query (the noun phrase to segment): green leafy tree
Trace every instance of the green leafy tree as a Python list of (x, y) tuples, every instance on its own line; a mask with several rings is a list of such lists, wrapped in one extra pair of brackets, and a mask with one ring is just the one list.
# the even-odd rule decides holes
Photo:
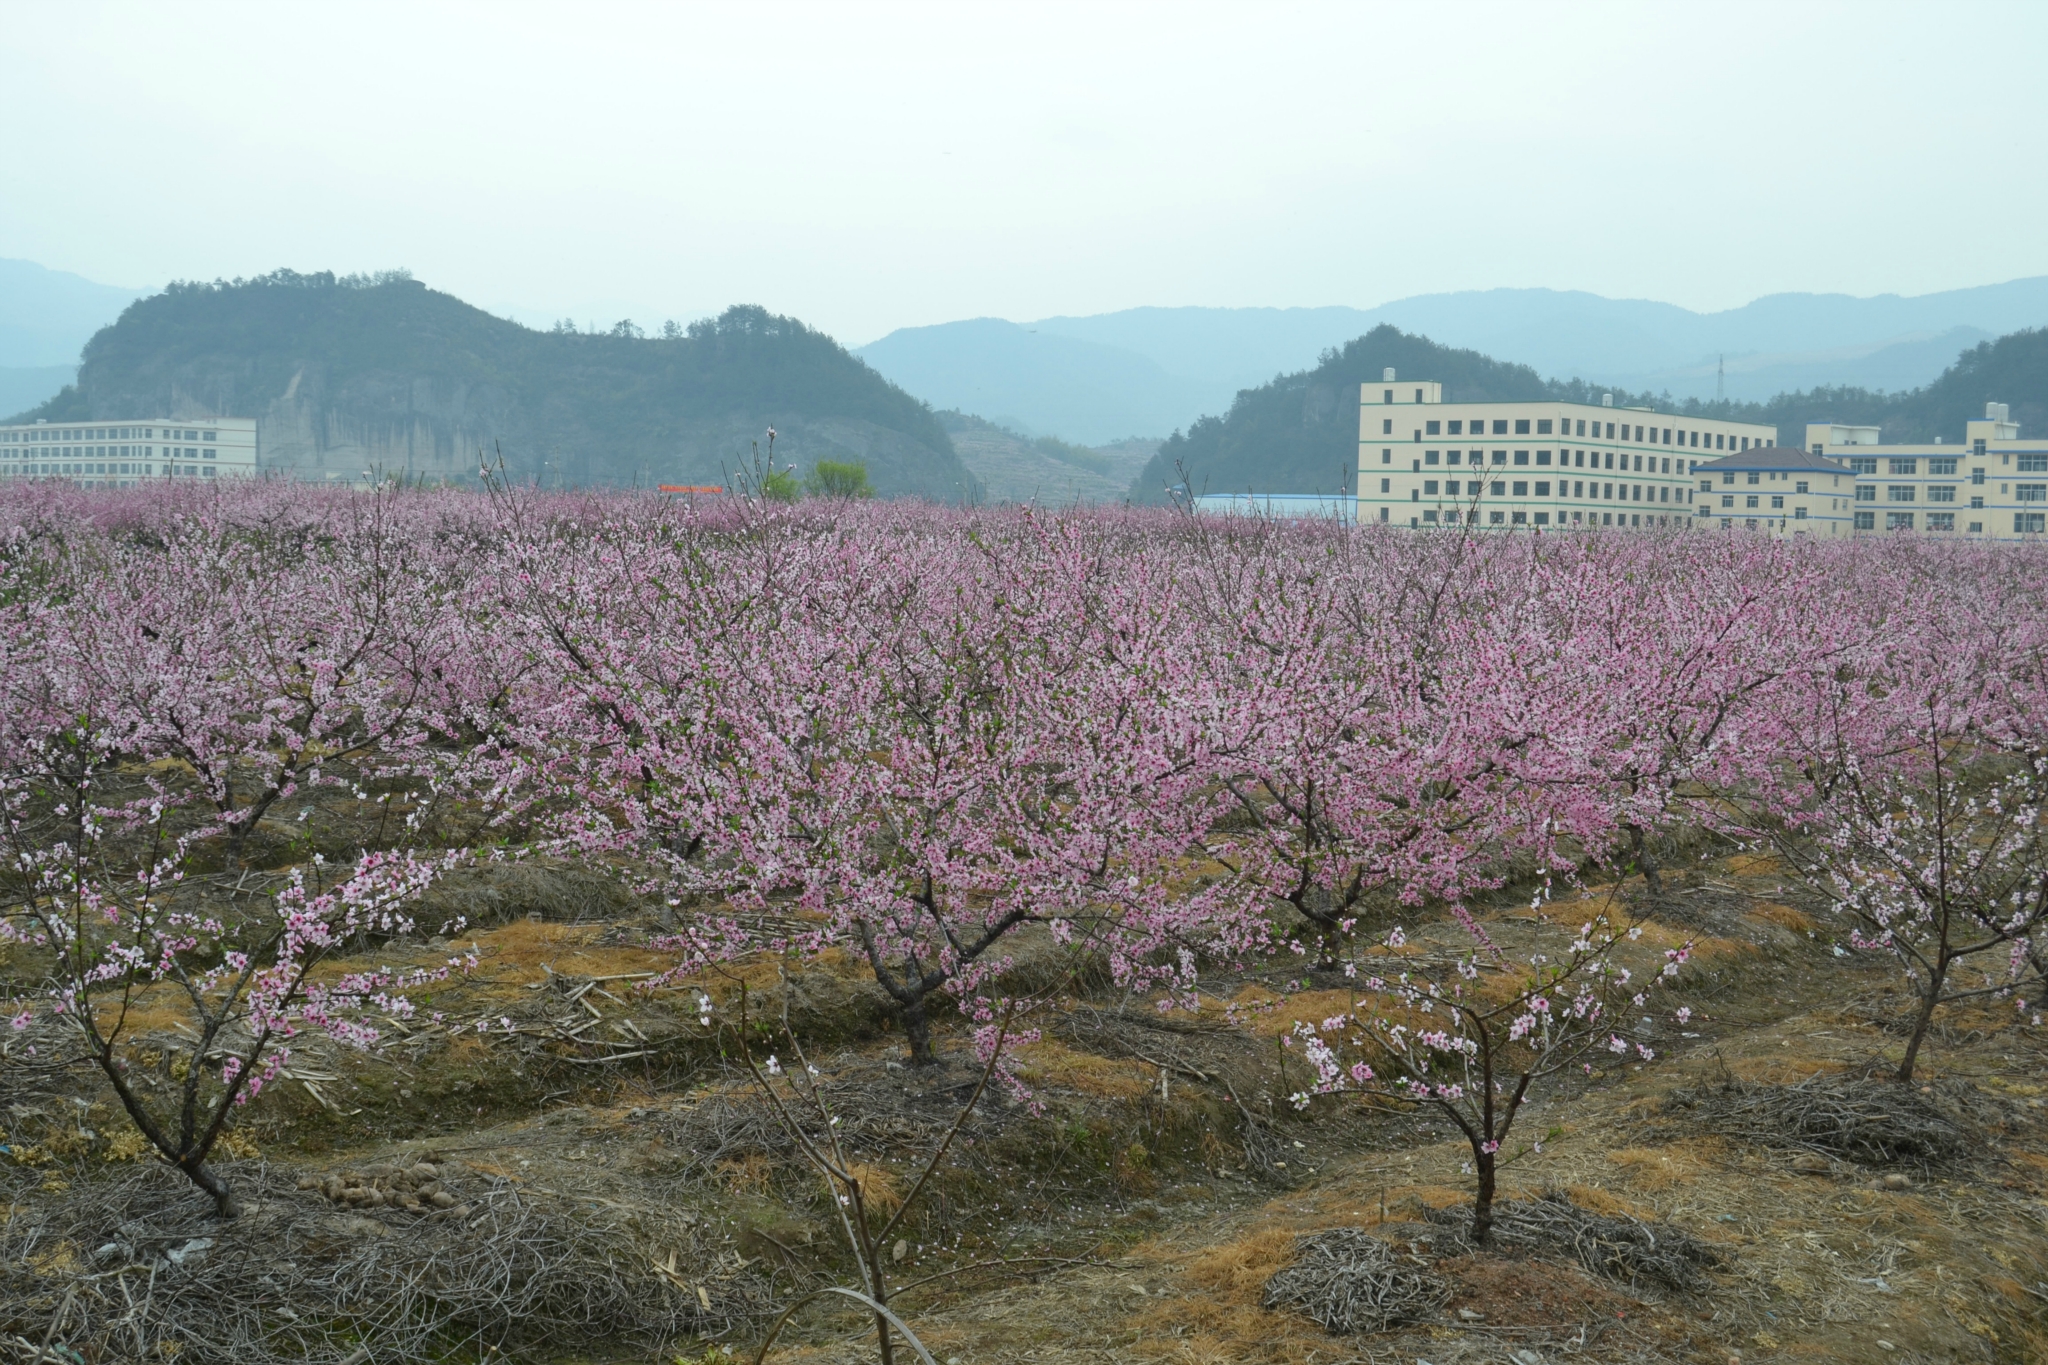
[(813, 468), (805, 481), (805, 492), (814, 497), (851, 499), (871, 497), (873, 493), (865, 463), (821, 460)]

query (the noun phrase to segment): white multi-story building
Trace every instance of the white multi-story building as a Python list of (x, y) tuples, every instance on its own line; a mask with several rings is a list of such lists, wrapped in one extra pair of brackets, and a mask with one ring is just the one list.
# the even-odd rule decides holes
[(1693, 510), (1697, 526), (1797, 537), (1844, 538), (1852, 535), (1859, 487), (1857, 473), (1844, 463), (1809, 451), (1765, 446), (1700, 463), (1694, 471), (1699, 480)]
[(90, 423), (41, 423), (0, 427), (0, 479), (51, 478), (94, 487), (128, 486), (142, 479), (252, 477), (258, 470), (257, 422), (250, 418), (212, 418), (177, 421), (163, 417), (120, 421), (96, 420)]
[(1692, 524), (1697, 464), (1776, 442), (1775, 427), (1661, 414), (1651, 410), (1553, 401), (1446, 403), (1439, 382), (1397, 382), (1391, 369), (1380, 384), (1364, 384), (1361, 390), (1358, 519), (1414, 527), (1459, 524), (1504, 528), (1591, 527), (1656, 528)]
[(1850, 467), (1857, 475), (1853, 518), (1855, 531), (1918, 531), (1969, 538), (2024, 539), (2048, 533), (2048, 440), (2022, 440), (2005, 403), (1987, 403), (1985, 419), (1966, 421), (1963, 444), (1881, 445), (1878, 427), (1826, 423), (1807, 425), (1807, 450)]

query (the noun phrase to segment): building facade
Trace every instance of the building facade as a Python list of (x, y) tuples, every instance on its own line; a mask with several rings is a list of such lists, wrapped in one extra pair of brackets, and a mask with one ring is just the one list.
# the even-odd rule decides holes
[(1643, 409), (1561, 402), (1445, 403), (1439, 382), (1397, 382), (1390, 369), (1379, 384), (1364, 384), (1361, 389), (1358, 520), (1420, 527), (1461, 524), (1503, 529), (1573, 527), (1671, 528), (1695, 523), (1696, 466), (1732, 453), (1776, 444), (1775, 427), (1674, 416)]
[(0, 479), (55, 478), (90, 487), (125, 487), (148, 478), (193, 478), (252, 477), (259, 468), (256, 420), (243, 418), (215, 418), (175, 421), (163, 417), (115, 421), (95, 420), (92, 424), (46, 423), (0, 427)]
[(1694, 492), (1694, 525), (1798, 537), (1846, 538), (1853, 534), (1860, 486), (1856, 472), (1845, 463), (1805, 450), (1762, 446), (1699, 464), (1695, 469), (1698, 485)]
[(1855, 532), (1916, 531), (1969, 538), (2028, 539), (2048, 533), (2048, 440), (2020, 440), (2019, 426), (2009, 420), (2007, 404), (1987, 403), (1985, 418), (1966, 422), (1963, 444), (1882, 445), (1879, 427), (1811, 423), (1806, 430), (1808, 452), (1848, 466), (1857, 476), (1852, 522)]

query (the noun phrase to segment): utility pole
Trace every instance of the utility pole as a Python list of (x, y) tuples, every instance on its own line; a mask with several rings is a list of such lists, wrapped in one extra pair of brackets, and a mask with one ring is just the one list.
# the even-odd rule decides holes
[(1717, 378), (1716, 399), (1717, 403), (1725, 399), (1725, 352), (1717, 356)]

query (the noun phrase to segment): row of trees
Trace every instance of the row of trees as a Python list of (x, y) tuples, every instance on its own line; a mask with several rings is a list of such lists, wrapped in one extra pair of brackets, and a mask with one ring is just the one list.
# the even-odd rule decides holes
[[(1684, 944), (1646, 958), (1618, 905), (1533, 962), (1496, 947), (1467, 907), (1509, 884), (1544, 891), (1595, 870), (1640, 871), (1660, 895), (1657, 850), (1682, 826), (1772, 843), (1839, 904), (1852, 946), (1896, 959), (1919, 999), (1903, 1080), (1940, 1006), (1982, 991), (2033, 999), (2048, 862), (2039, 833), (2048, 737), (2037, 551), (1899, 541), (1816, 546), (1727, 537), (1463, 538), (1123, 512), (1042, 513), (746, 498), (701, 506), (515, 491), (377, 494), (260, 486), (131, 495), (16, 488), (0, 494), (0, 920), (39, 979), (13, 981), (13, 1065), (67, 1046), (99, 1067), (144, 1136), (232, 1213), (232, 1194), (206, 1162), (225, 1126), (308, 1028), (372, 1046), (374, 1016), (404, 1011), (405, 980), (323, 966), (332, 955), (410, 929), (405, 906), (453, 859), (534, 848), (599, 860), (679, 908), (678, 974), (759, 952), (854, 951), (892, 1002), (913, 1064), (931, 1062), (937, 1011), (963, 1009), (992, 1039), (1020, 936), (1034, 930), (1167, 1006), (1192, 999), (1209, 968), (1281, 953), (1357, 986), (1354, 1007), (1297, 1033), (1317, 1093), (1358, 1092), (1446, 1111), (1471, 1140), (1484, 1212), (1518, 1113), (1543, 1080), (1601, 1050), (1647, 1050), (1631, 1029), (1685, 962)], [(201, 1037), (176, 1087), (142, 1086), (137, 1000), (183, 998)], [(1405, 970), (1399, 921), (1442, 908), (1467, 923), (1471, 949), (1439, 974)], [(304, 792), (343, 796), (359, 815), (318, 859), (301, 840)], [(252, 867), (298, 866), (280, 895), (244, 892)]]

